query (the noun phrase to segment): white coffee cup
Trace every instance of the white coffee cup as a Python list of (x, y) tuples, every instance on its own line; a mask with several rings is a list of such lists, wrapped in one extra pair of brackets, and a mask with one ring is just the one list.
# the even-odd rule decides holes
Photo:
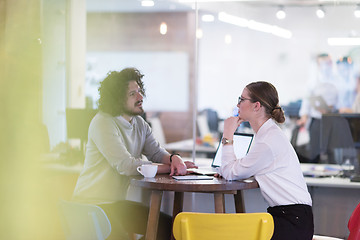
[(155, 174), (156, 176), (158, 166), (157, 165), (147, 164), (146, 165), (142, 165), (137, 167), (137, 171), (141, 174), (146, 178), (151, 178), (155, 177)]

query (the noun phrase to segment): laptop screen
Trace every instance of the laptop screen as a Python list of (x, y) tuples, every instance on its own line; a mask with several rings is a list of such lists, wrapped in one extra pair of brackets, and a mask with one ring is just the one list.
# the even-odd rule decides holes
[[(245, 156), (249, 150), (251, 144), (253, 139), (253, 134), (237, 133), (235, 133), (233, 137), (234, 143), (233, 141), (233, 145), (235, 153), (237, 159), (239, 159)], [(220, 141), (214, 158), (211, 166), (214, 167), (220, 167), (221, 165), (222, 150), (223, 146), (221, 142), (222, 141)]]

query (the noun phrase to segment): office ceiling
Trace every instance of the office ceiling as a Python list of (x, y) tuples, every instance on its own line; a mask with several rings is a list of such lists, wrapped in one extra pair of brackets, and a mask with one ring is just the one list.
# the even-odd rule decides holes
[[(243, 18), (252, 19), (260, 22), (277, 25), (290, 30), (305, 33), (310, 33), (309, 38), (318, 38), (322, 34), (328, 37), (349, 37), (360, 36), (359, 22), (360, 18), (355, 18), (353, 12), (358, 4), (360, 4), (360, 0), (339, 0), (335, 1), (331, 0), (221, 0), (198, 0), (196, 5), (201, 14), (209, 13), (215, 14), (223, 11), (229, 14)], [(169, 12), (194, 11), (195, 1), (187, 0), (153, 0), (155, 4), (153, 7), (141, 7), (141, 0), (86, 0), (88, 12)], [(287, 16), (285, 21), (276, 19), (275, 14), (279, 6), (283, 6), (286, 11)], [(316, 17), (315, 12), (321, 4), (326, 12), (326, 18), (320, 20)]]
[(160, 12), (181, 11), (187, 11), (191, 10), (191, 4), (185, 4), (181, 3), (177, 0), (154, 0), (155, 4), (154, 7), (141, 7), (141, 0), (86, 0), (87, 8), (87, 12), (157, 12), (162, 11)]
[[(141, 7), (141, 0), (86, 0), (88, 12), (145, 12), (158, 11), (188, 11), (192, 9), (196, 1), (194, 0), (154, 0), (155, 4), (154, 7)], [(324, 6), (338, 6), (355, 5), (360, 3), (360, 0), (197, 0), (198, 8), (201, 9), (207, 10), (207, 6), (212, 6), (211, 9), (215, 6), (223, 7), (225, 4), (231, 6), (237, 7), (240, 5), (244, 5), (260, 7), (276, 7), (280, 6), (289, 7), (307, 7), (323, 5)]]

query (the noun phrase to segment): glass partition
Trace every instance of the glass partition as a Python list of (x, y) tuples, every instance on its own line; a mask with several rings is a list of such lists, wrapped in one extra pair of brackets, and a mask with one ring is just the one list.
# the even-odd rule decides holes
[[(302, 162), (319, 162), (349, 165), (348, 159), (356, 160), (352, 141), (359, 148), (358, 120), (360, 110), (352, 106), (359, 87), (360, 58), (359, 17), (355, 3), (338, 1), (334, 2), (284, 1), (281, 7), (276, 1), (222, 1), (160, 0), (156, 1), (112, 0), (58, 0), (8, 1), (0, 5), (1, 16), (4, 21), (2, 31), (5, 37), (1, 45), (5, 52), (0, 56), (4, 61), (2, 76), (6, 79), (3, 90), (6, 106), (4, 117), (5, 139), (2, 146), (5, 151), (3, 169), (5, 202), (11, 203), (5, 212), (9, 229), (26, 226), (26, 231), (8, 232), (8, 236), (34, 236), (45, 239), (64, 238), (58, 214), (57, 203), (59, 199), (71, 199), (77, 179), (82, 168), (82, 162), (71, 162), (73, 150), (81, 151), (82, 144), (68, 146), (71, 138), (86, 138), (87, 125), (97, 107), (99, 82), (112, 70), (120, 70), (126, 67), (136, 67), (145, 75), (144, 79), (147, 96), (144, 102), (147, 120), (151, 125), (155, 136), (169, 152), (181, 153), (185, 157), (212, 157), (222, 133), (222, 120), (237, 114), (236, 105), (244, 87), (250, 82), (264, 80), (274, 84), (280, 96), (280, 101), (288, 120), (281, 126), (296, 150)], [(44, 157), (40, 168), (38, 150), (31, 146), (41, 145), (44, 138), (52, 153), (71, 153), (65, 156), (49, 154)], [(335, 129), (343, 138), (346, 127), (349, 138), (341, 142), (350, 146), (339, 145), (329, 140), (327, 125)], [(81, 129), (68, 125), (66, 112), (75, 109), (74, 118), (80, 121)], [(325, 91), (325, 95), (317, 94), (317, 90), (325, 90), (323, 83), (332, 85), (336, 92), (336, 97)], [(253, 132), (248, 124), (244, 124), (237, 130), (241, 132)], [(318, 111), (317, 115), (301, 109), (306, 105)], [(41, 117), (48, 130), (35, 125)], [(322, 118), (323, 109), (328, 109), (327, 124)], [(22, 219), (34, 219), (30, 225), (22, 223)], [(301, 118), (305, 113), (309, 117), (306, 122)], [(309, 146), (315, 146), (315, 151), (309, 151)], [(340, 121), (348, 126), (338, 125)]]
[[(302, 162), (342, 163), (334, 154), (334, 147), (325, 150), (320, 148), (321, 138), (320, 127), (309, 127), (313, 121), (321, 121), (321, 114), (327, 112), (317, 108), (319, 103), (309, 101), (314, 95), (321, 96), (330, 107), (328, 112), (339, 113), (350, 111), (356, 95), (356, 77), (359, 72), (360, 53), (359, 49), (360, 40), (357, 26), (360, 19), (354, 15), (357, 5), (325, 4), (320, 7), (316, 4), (301, 4), (289, 1), (282, 6), (272, 2), (236, 1), (198, 1), (199, 34), (198, 65), (198, 110), (213, 109), (221, 119), (237, 114), (237, 101), (243, 89), (248, 83), (256, 81), (267, 81), (271, 83), (277, 88), (281, 104), (288, 120), (281, 126), (295, 147)], [(253, 132), (248, 124), (244, 124), (237, 130), (243, 132)], [(309, 118), (303, 125), (299, 125), (299, 118), (306, 114)], [(325, 91), (325, 84), (331, 84), (335, 92)], [(318, 112), (313, 114), (315, 107)], [(300, 111), (302, 105), (304, 109)]]
[(171, 152), (181, 153), (184, 157), (190, 157), (193, 149), (193, 113), (196, 95), (195, 84), (195, 76), (196, 40), (195, 36), (196, 22), (195, 10), (190, 6), (175, 1), (165, 1), (153, 2), (154, 6), (142, 6), (140, 1), (131, 1), (127, 3), (115, 5), (111, 2), (89, 1), (87, 3), (87, 29), (86, 76), (85, 92), (87, 107), (92, 108), (97, 108), (99, 82), (103, 80), (109, 71), (119, 71), (127, 67), (134, 67), (140, 70), (144, 77), (146, 96), (144, 102), (145, 118), (151, 126), (155, 136), (163, 146)]
[[(212, 157), (222, 132), (222, 120), (237, 113), (236, 102), (244, 87), (250, 82), (262, 80), (272, 82), (279, 92), (280, 102), (287, 116), (287, 122), (281, 126), (296, 148), (302, 161), (313, 161), (308, 153), (309, 133), (309, 121), (302, 129), (295, 123), (301, 115), (300, 108), (321, 81), (329, 81), (337, 88), (339, 101), (333, 104), (332, 112), (352, 110), (349, 102), (353, 102), (356, 94), (356, 75), (359, 71), (359, 48), (358, 25), (360, 18), (356, 17), (356, 6), (349, 4), (322, 4), (321, 9), (318, 4), (288, 2), (281, 6), (271, 2), (235, 1), (192, 1), (188, 0), (174, 1), (106, 1), (86, 0), (86, 48), (84, 82), (81, 90), (85, 99), (85, 108), (97, 109), (99, 83), (110, 70), (119, 70), (126, 67), (137, 67), (144, 75), (147, 96), (144, 102), (147, 121), (152, 124), (154, 133), (161, 143), (172, 152), (181, 152), (190, 157), (193, 149), (199, 150), (197, 156), (205, 156)], [(70, 107), (68, 90), (73, 88), (64, 70), (59, 67), (56, 71), (46, 67), (44, 77), (44, 119), (49, 131), (51, 147), (68, 140), (65, 121), (65, 108)], [(52, 17), (63, 36), (67, 34), (65, 19), (71, 1), (60, 3), (58, 15)], [(59, 55), (57, 62), (60, 67), (65, 41), (61, 36), (54, 43), (58, 42), (60, 47), (56, 52), (44, 52), (49, 56)], [(244, 132), (253, 132), (248, 124), (243, 124), (238, 130)], [(320, 63), (318, 57), (323, 54), (328, 55), (328, 64)], [(193, 138), (197, 144), (194, 149)], [(47, 66), (52, 61), (46, 61)], [(326, 73), (332, 77), (326, 78)], [(55, 104), (57, 108), (50, 108)]]

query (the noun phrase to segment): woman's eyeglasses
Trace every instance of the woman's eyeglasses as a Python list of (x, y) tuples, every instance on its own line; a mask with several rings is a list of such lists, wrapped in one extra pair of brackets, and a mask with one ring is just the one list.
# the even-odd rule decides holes
[(238, 99), (238, 104), (239, 104), (244, 101), (247, 100), (252, 101), (252, 100), (248, 98), (244, 98), (240, 96)]

